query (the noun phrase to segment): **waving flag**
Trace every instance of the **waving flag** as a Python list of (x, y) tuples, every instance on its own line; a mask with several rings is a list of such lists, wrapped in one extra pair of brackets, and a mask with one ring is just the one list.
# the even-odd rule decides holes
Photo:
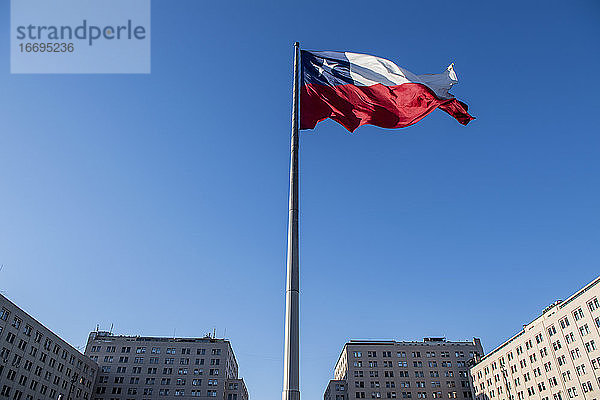
[(369, 55), (345, 52), (319, 51), (301, 51), (301, 60), (300, 129), (313, 129), (317, 123), (327, 118), (333, 119), (352, 132), (361, 125), (368, 124), (386, 128), (398, 128), (413, 125), (438, 107), (466, 126), (473, 118), (467, 111), (467, 105), (457, 100), (448, 91), (458, 80), (452, 64), (442, 74), (432, 74), (416, 75), (398, 66), (389, 60)]

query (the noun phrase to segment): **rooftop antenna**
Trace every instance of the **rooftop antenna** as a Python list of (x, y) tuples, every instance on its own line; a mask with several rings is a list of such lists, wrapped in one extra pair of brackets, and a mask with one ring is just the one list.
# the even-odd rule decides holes
[(115, 324), (111, 323), (111, 328), (110, 326), (109, 334), (112, 335), (113, 331), (113, 327), (114, 325)]
[(100, 331), (99, 330), (99, 324), (97, 324), (96, 327), (96, 332)]
[[(0, 271), (1, 273), (4, 267), (4, 264), (1, 264), (0, 267)], [(6, 293), (2, 290), (0, 290), (0, 294), (3, 294)]]
[(213, 328), (213, 339), (217, 338), (216, 337), (216, 328)]

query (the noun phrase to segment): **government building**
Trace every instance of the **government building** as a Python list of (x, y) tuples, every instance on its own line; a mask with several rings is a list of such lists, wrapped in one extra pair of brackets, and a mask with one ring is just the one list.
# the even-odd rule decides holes
[(426, 338), (422, 341), (351, 341), (345, 344), (335, 367), (334, 379), (329, 382), (324, 394), (324, 400), (382, 399), (471, 399), (472, 395), (468, 373), (468, 360), (484, 354), (479, 338), (472, 341), (458, 342), (448, 341), (444, 338)]
[(15, 400), (90, 400), (98, 368), (97, 364), (74, 348), (4, 296), (0, 295), (0, 399)]
[(541, 315), (531, 322), (525, 325), (521, 331), (494, 350), (483, 357), (475, 357), (475, 364), (470, 370), (473, 380), (474, 393), (477, 400), (591, 400), (600, 399), (600, 277), (564, 301), (558, 301), (545, 309)]
[(226, 400), (248, 400), (248, 393), (243, 380), (238, 377), (238, 365), (229, 340), (210, 337), (198, 338), (180, 338), (129, 336), (119, 336), (106, 332), (91, 332), (84, 353), (99, 365), (98, 377), (92, 400), (161, 400), (169, 398), (196, 398)]

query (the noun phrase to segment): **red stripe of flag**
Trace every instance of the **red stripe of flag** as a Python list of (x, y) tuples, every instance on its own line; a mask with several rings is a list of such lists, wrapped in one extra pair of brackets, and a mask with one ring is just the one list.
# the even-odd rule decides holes
[(352, 132), (361, 125), (369, 124), (385, 128), (399, 128), (411, 125), (419, 121), (438, 107), (449, 114), (462, 124), (466, 125), (475, 118), (468, 114), (467, 105), (454, 98), (450, 99), (439, 99), (430, 88), (420, 83), (405, 83), (397, 86), (387, 86), (380, 84), (371, 86), (341, 85), (331, 86), (316, 84), (304, 84), (301, 89), (300, 110), (300, 129), (313, 129), (317, 123), (329, 117), (344, 126), (348, 131)]

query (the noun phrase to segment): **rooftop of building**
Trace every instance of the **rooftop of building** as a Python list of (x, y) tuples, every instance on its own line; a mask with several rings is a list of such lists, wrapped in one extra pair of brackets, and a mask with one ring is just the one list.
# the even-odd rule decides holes
[[(110, 331), (101, 331), (97, 330), (90, 333), (88, 342), (88, 346), (92, 341), (101, 342), (112, 342), (121, 340), (128, 342), (136, 342), (140, 344), (153, 343), (175, 344), (179, 343), (183, 344), (186, 343), (190, 344), (194, 343), (201, 344), (222, 344), (227, 346), (227, 351), (231, 357), (237, 369), (238, 365), (237, 360), (230, 341), (227, 339), (221, 338), (217, 338), (209, 334), (203, 337), (192, 338), (176, 337), (161, 337), (132, 335), (116, 335)], [(244, 386), (244, 388), (246, 383), (242, 382)], [(243, 379), (239, 377), (235, 379)]]
[[(472, 341), (449, 341), (444, 337), (426, 337), (421, 341), (407, 341), (385, 340), (351, 340), (345, 343), (343, 349), (347, 349), (347, 346), (352, 345), (384, 346), (397, 345), (401, 345), (430, 346), (435, 345), (440, 346), (447, 345), (473, 345), (480, 340), (474, 337)], [(342, 350), (336, 363), (336, 368), (339, 363), (343, 353), (343, 350)]]
[(144, 342), (180, 343), (223, 343), (230, 344), (228, 339), (214, 337), (209, 334), (203, 337), (189, 338), (191, 337), (166, 337), (150, 336), (128, 335), (116, 335), (111, 332), (105, 331), (95, 331), (90, 333), (90, 340), (104, 340), (111, 339)]
[(473, 341), (450, 341), (443, 337), (426, 337), (421, 341), (407, 341), (385, 340), (351, 340), (345, 344), (345, 346), (350, 345), (412, 345), (451, 344), (455, 344), (464, 345), (473, 344)]
[(528, 327), (549, 312), (558, 310), (562, 309), (566, 306), (585, 293), (600, 283), (600, 276), (591, 282), (575, 293), (566, 300), (557, 300), (543, 310), (543, 312), (530, 322), (524, 325), (522, 329), (516, 334), (506, 341), (494, 349), (484, 356), (479, 359), (479, 363), (495, 354), (518, 338), (525, 333)]

